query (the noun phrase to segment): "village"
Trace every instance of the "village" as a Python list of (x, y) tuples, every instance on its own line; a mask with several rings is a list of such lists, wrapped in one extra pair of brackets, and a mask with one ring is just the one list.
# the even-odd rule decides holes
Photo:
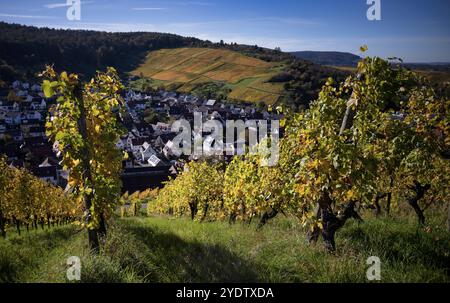
[[(127, 131), (116, 146), (128, 154), (128, 159), (123, 161), (123, 191), (133, 192), (150, 188), (161, 187), (163, 182), (176, 175), (185, 161), (198, 160), (198, 156), (181, 154), (174, 146), (173, 140), (179, 133), (172, 131), (172, 122), (183, 119), (192, 124), (194, 120), (194, 113), (201, 113), (203, 121), (215, 120), (224, 125), (229, 120), (274, 120), (280, 118), (278, 114), (264, 110), (259, 112), (253, 104), (237, 103), (200, 98), (195, 96), (162, 90), (150, 93), (141, 93), (129, 89), (123, 92), (127, 113), (123, 118), (123, 124)], [(0, 153), (6, 156), (9, 165), (26, 168), (36, 176), (63, 188), (67, 186), (68, 174), (60, 164), (61, 160), (57, 145), (50, 142), (45, 133), (45, 123), (49, 113), (49, 108), (55, 103), (55, 99), (46, 99), (39, 84), (32, 84), (15, 80), (11, 86), (0, 90)], [(223, 155), (216, 156), (217, 160), (229, 161), (234, 154), (242, 153), (242, 142), (227, 143)], [(214, 140), (207, 131), (199, 135), (211, 144), (203, 144), (204, 149), (211, 148)]]

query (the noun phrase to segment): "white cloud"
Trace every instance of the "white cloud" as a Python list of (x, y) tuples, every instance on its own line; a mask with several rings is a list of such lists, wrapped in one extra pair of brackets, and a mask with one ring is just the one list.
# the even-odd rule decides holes
[(52, 9), (57, 8), (64, 7), (68, 6), (67, 3), (55, 3), (51, 4), (46, 4), (43, 6), (49, 9)]
[(11, 18), (18, 18), (35, 19), (58, 19), (57, 17), (49, 16), (31, 15), (10, 14), (6, 14), (0, 13), (0, 17)]

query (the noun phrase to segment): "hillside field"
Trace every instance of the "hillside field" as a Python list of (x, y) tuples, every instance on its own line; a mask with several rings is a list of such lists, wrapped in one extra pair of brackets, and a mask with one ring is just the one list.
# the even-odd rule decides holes
[(449, 248), (450, 239), (444, 228), (442, 212), (436, 211), (430, 219), (427, 229), (418, 228), (415, 217), (409, 215), (396, 218), (387, 217), (378, 219), (365, 216), (365, 222), (349, 221), (338, 234), (338, 251), (332, 255), (324, 250), (321, 242), (312, 247), (307, 244), (304, 228), (295, 219), (282, 216), (275, 218), (261, 230), (256, 230), (256, 225), (238, 224), (232, 225), (222, 222), (193, 222), (186, 218), (148, 217), (137, 217), (116, 219), (110, 230), (100, 256), (95, 257), (89, 254), (87, 247), (87, 234), (72, 225), (24, 233), (20, 237), (11, 232), (5, 240), (0, 238), (0, 282), (66, 282), (66, 261), (69, 256), (79, 256), (82, 262), (81, 282), (339, 282), (366, 282), (367, 260), (370, 256), (378, 256), (381, 261), (381, 282), (449, 282)]
[(250, 57), (229, 50), (204, 48), (178, 48), (176, 49), (166, 49), (150, 52), (147, 56), (145, 62), (131, 73), (134, 75), (147, 77), (166, 87), (176, 85), (178, 92), (191, 92), (203, 84), (212, 82), (224, 84), (229, 91), (228, 98), (239, 101), (256, 102), (264, 102), (268, 104), (275, 104), (283, 94), (283, 83), (269, 83), (268, 81), (283, 69), (282, 63), (273, 63)]

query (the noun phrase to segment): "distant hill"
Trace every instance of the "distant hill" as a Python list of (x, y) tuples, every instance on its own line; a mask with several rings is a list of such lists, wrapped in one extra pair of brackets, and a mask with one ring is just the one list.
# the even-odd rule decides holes
[(240, 53), (224, 49), (200, 48), (179, 48), (177, 49), (166, 49), (150, 52), (142, 65), (132, 72), (135, 75), (140, 75), (155, 80), (157, 85), (171, 88), (181, 92), (190, 92), (203, 91), (213, 83), (212, 89), (222, 91), (224, 98), (253, 102), (263, 101), (268, 104), (272, 104), (279, 100), (284, 91), (282, 83), (269, 82), (270, 79), (279, 74), (285, 64), (278, 62), (269, 62), (244, 55)]
[(357, 63), (361, 58), (358, 56), (350, 53), (340, 52), (332, 52), (310, 51), (300, 51), (296, 52), (291, 52), (292, 55), (298, 58), (310, 61), (314, 63), (322, 65), (337, 66), (347, 66), (352, 67), (357, 65)]
[(215, 43), (211, 41), (165, 33), (145, 32), (115, 33), (86, 30), (67, 30), (36, 27), (0, 22), (0, 84), (20, 80), (39, 81), (36, 76), (47, 65), (53, 65), (57, 71), (65, 71), (77, 73), (84, 79), (92, 77), (96, 70), (102, 70), (109, 66), (114, 66), (125, 78), (131, 72), (148, 76), (153, 79), (150, 84), (146, 79), (141, 79), (140, 87), (164, 86), (168, 89), (194, 93), (205, 98), (222, 98), (261, 103), (270, 103), (281, 102), (295, 109), (308, 107), (311, 100), (316, 99), (319, 91), (329, 76), (340, 82), (347, 73), (318, 65), (309, 61), (297, 59), (291, 54), (254, 45), (245, 45), (234, 43)]
[(108, 66), (113, 66), (122, 72), (129, 72), (138, 67), (146, 57), (147, 52), (162, 49), (188, 47), (203, 47), (227, 49), (267, 61), (281, 61), (290, 59), (290, 55), (285, 53), (252, 45), (216, 43), (191, 37), (185, 37), (169, 33), (143, 32), (114, 33), (88, 30), (68, 30), (45, 28), (0, 22), (0, 79), (9, 81), (18, 77), (31, 78), (38, 72), (43, 70), (46, 64), (54, 64), (55, 69), (83, 74), (87, 77), (91, 77), (96, 70), (103, 69)]

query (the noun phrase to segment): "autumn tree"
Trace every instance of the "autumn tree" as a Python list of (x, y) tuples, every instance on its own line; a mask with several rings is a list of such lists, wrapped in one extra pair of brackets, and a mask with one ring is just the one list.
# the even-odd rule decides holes
[(6, 237), (5, 224), (6, 226), (6, 214), (8, 210), (8, 204), (7, 206), (9, 188), (8, 187), (9, 182), (11, 177), (10, 169), (6, 163), (4, 158), (0, 155), (0, 232), (2, 237)]
[(174, 179), (167, 182), (164, 188), (160, 190), (155, 199), (148, 204), (148, 213), (160, 213), (171, 214), (177, 216), (189, 215), (192, 220), (204, 221), (208, 218), (215, 219), (222, 216), (221, 210), (223, 206), (222, 195), (223, 197), (223, 173), (218, 164), (212, 164), (205, 161), (201, 161), (195, 162), (193, 161), (186, 164), (183, 171)]
[(124, 109), (124, 102), (119, 93), (123, 88), (117, 73), (113, 68), (108, 68), (106, 72), (98, 72), (95, 78), (86, 83), (82, 83), (77, 75), (63, 72), (59, 75), (49, 66), (42, 75), (48, 79), (43, 81), (42, 88), (47, 98), (55, 96), (57, 100), (56, 105), (51, 108), (49, 118), (46, 124), (47, 135), (56, 142), (63, 158), (62, 163), (65, 169), (69, 170), (69, 185), (78, 199), (84, 203), (84, 217), (83, 224), (88, 230), (90, 248), (95, 251), (99, 251), (99, 240), (97, 236), (106, 234), (106, 221), (115, 211), (116, 204), (120, 197), (121, 182), (120, 177), (124, 155), (115, 145), (124, 131), (119, 121)]
[(286, 138), (282, 144), (281, 164), (290, 180), (286, 183), (289, 188), (290, 198), (294, 200), (294, 212), (298, 213), (304, 223), (310, 223), (311, 229), (309, 235), (310, 241), (316, 241), (321, 231), (327, 249), (331, 251), (335, 250), (335, 233), (351, 218), (362, 220), (355, 209), (357, 205), (371, 205), (382, 187), (389, 189), (393, 185), (389, 179), (395, 179), (402, 175), (402, 181), (413, 193), (408, 202), (419, 216), (421, 211), (416, 208), (418, 202), (430, 188), (433, 176), (442, 176), (442, 170), (447, 171), (448, 163), (442, 161), (442, 155), (448, 147), (445, 137), (445, 128), (448, 132), (448, 102), (436, 98), (431, 90), (418, 79), (414, 73), (379, 58), (365, 58), (359, 63), (356, 75), (348, 77), (346, 81), (336, 86), (331, 78), (323, 88), (318, 99), (311, 104), (311, 108), (305, 112), (294, 115), (289, 121)]

